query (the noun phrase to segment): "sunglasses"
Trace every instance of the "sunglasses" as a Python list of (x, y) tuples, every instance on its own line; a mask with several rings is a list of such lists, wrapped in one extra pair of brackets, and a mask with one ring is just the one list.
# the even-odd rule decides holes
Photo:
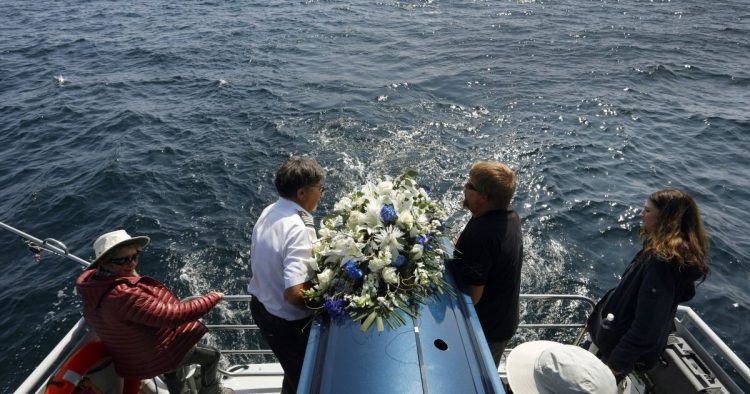
[(118, 258), (109, 259), (109, 262), (116, 265), (122, 265), (127, 264), (133, 261), (137, 261), (139, 256), (141, 253), (141, 251), (139, 251), (134, 254), (129, 256)]

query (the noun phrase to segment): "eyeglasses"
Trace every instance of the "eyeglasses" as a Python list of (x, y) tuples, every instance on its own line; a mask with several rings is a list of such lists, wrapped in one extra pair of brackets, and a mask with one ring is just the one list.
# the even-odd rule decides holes
[(469, 190), (478, 191), (476, 187), (470, 182), (466, 182), (464, 186), (464, 188), (468, 189)]
[(122, 265), (127, 264), (133, 261), (137, 261), (139, 256), (141, 253), (141, 251), (139, 251), (134, 254), (129, 256), (118, 258), (109, 259), (109, 262), (116, 265)]

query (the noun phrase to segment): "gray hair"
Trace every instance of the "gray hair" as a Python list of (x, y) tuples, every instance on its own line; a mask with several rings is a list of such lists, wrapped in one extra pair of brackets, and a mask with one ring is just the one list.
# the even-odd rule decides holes
[(325, 177), (325, 171), (315, 160), (305, 157), (293, 156), (286, 160), (278, 170), (275, 177), (274, 183), (278, 193), (281, 197), (288, 198), (295, 198), (298, 189), (305, 187), (312, 186), (322, 182)]

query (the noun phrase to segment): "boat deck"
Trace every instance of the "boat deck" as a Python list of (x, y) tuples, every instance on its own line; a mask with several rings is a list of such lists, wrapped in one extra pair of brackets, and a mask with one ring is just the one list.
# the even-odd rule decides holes
[[(691, 368), (696, 370), (696, 378), (691, 384), (702, 385), (708, 388), (702, 392), (723, 393), (741, 393), (750, 392), (750, 370), (691, 308), (680, 306), (675, 321), (678, 335), (690, 348), (689, 353), (696, 356)], [(585, 318), (593, 307), (593, 300), (580, 295), (536, 294), (522, 294), (522, 321), (511, 345), (539, 339), (555, 340), (562, 343), (579, 344), (584, 336)], [(252, 361), (246, 364), (236, 364), (222, 369), (224, 385), (235, 390), (237, 394), (252, 393), (280, 393), (283, 372), (279, 364), (272, 361), (272, 352), (267, 349), (241, 349), (221, 349), (226, 356), (248, 356)], [(50, 376), (73, 351), (94, 337), (82, 318), (65, 336), (15, 392), (20, 393), (43, 393)], [(253, 324), (208, 324), (208, 328), (213, 332), (227, 330), (255, 331), (259, 328)], [(645, 377), (634, 376), (630, 386), (623, 392), (630, 393), (647, 393), (646, 387), (654, 382)], [(140, 393), (163, 393), (167, 389), (159, 379), (145, 381)], [(231, 303), (250, 302), (251, 296), (241, 295), (225, 296), (225, 301)], [(503, 384), (507, 383), (504, 366), (502, 362), (497, 372)], [(700, 367), (712, 373), (701, 375)], [(104, 369), (100, 374), (112, 374)], [(563, 317), (566, 321), (554, 321)], [(661, 392), (675, 392), (668, 389)], [(508, 348), (506, 355), (513, 349)]]

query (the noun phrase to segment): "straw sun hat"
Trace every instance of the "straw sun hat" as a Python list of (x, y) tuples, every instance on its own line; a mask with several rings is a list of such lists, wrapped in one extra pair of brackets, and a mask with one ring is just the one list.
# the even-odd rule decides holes
[(150, 238), (146, 236), (140, 236), (132, 237), (124, 230), (117, 230), (101, 235), (94, 243), (95, 259), (93, 263), (87, 267), (87, 270), (97, 268), (101, 262), (107, 257), (109, 253), (114, 251), (123, 246), (131, 245), (135, 245), (139, 251), (149, 244)]
[(613, 394), (617, 393), (617, 386), (615, 378), (610, 369), (593, 354), (577, 346), (567, 345), (549, 341), (532, 341), (520, 345), (514, 348), (508, 356), (506, 364), (508, 382), (513, 392), (519, 394), (547, 394), (590, 393)]

